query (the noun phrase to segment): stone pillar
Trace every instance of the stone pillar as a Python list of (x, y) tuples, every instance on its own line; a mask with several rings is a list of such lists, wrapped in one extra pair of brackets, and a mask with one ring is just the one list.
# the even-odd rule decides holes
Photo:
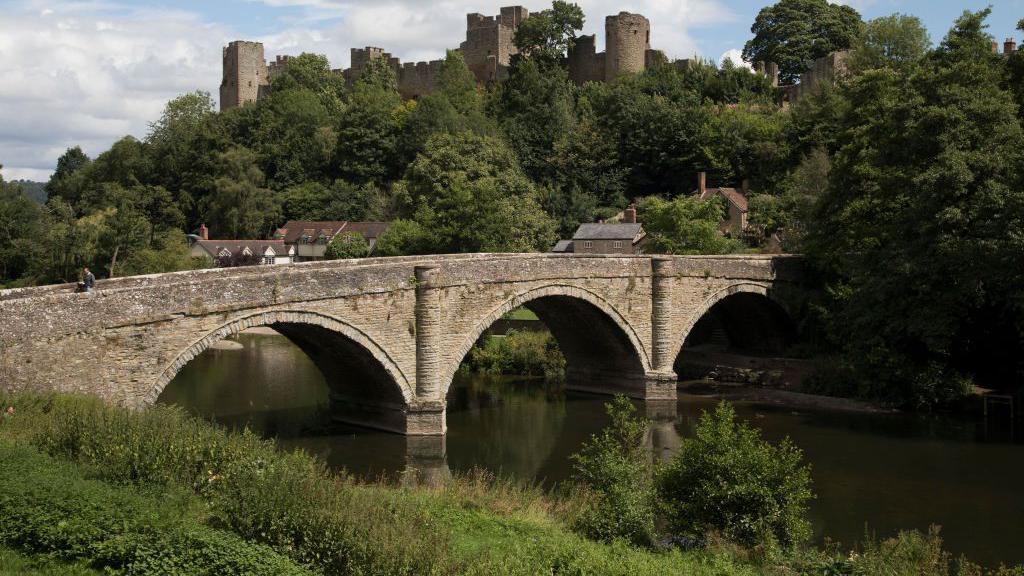
[(446, 458), (446, 440), (444, 436), (433, 436), (419, 437), (411, 436), (406, 438), (406, 466), (401, 475), (401, 485), (410, 487), (423, 486), (434, 488), (445, 484), (452, 476)]
[(676, 396), (676, 375), (673, 369), (677, 346), (672, 337), (671, 323), (672, 319), (672, 297), (674, 282), (674, 259), (670, 257), (653, 257), (651, 261), (652, 269), (651, 365), (653, 372), (647, 375), (645, 399), (667, 399), (674, 400)]
[(416, 400), (408, 407), (406, 415), (406, 435), (443, 435), (446, 431), (445, 401), (441, 394), (441, 382), (442, 364), (441, 349), (442, 343), (440, 296), (436, 283), (437, 269), (431, 266), (416, 266), (415, 270), (416, 290), (415, 316), (416, 344)]

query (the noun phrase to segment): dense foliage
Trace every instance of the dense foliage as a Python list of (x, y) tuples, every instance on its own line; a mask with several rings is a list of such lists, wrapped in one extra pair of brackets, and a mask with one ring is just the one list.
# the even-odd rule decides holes
[(565, 376), (565, 360), (553, 336), (548, 331), (524, 331), (510, 330), (507, 334), (500, 336), (489, 336), (472, 348), (463, 363), (466, 369), (487, 374), (538, 377), (556, 380)]
[(730, 539), (749, 546), (792, 547), (805, 541), (810, 536), (810, 525), (806, 518), (807, 502), (811, 497), (809, 468), (802, 463), (802, 453), (786, 439), (776, 446), (762, 440), (758, 430), (738, 420), (733, 407), (723, 402), (712, 412), (705, 412), (696, 427), (693, 437), (684, 439), (677, 455), (659, 472), (657, 486), (670, 529), (675, 533), (699, 537), (711, 531), (718, 531)]
[(635, 545), (651, 545), (655, 538), (655, 494), (652, 478), (652, 463), (643, 443), (647, 430), (647, 422), (636, 415), (636, 409), (628, 398), (619, 396), (606, 406), (611, 422), (602, 432), (591, 437), (574, 456), (574, 479), (587, 490), (590, 505), (581, 513), (576, 522), (576, 528), (589, 537), (609, 542), (621, 539)]

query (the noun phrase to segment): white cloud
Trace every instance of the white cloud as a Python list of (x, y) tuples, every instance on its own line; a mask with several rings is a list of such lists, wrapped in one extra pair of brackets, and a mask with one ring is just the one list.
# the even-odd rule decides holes
[[(5, 178), (45, 179), (66, 147), (80, 145), (93, 158), (127, 133), (142, 139), (169, 99), (194, 90), (208, 90), (216, 100), (221, 73), (221, 47), (235, 38), (263, 41), (269, 61), (277, 54), (326, 53), (335, 69), (349, 66), (351, 47), (381, 46), (407, 62), (442, 58), (446, 49), (457, 47), (465, 36), (465, 13), (474, 12), (497, 13), (501, 3), (478, 0), (443, 0), (427, 5), (419, 0), (249, 0), (272, 7), (299, 7), (300, 18), (280, 19), (282, 29), (261, 37), (244, 37), (229, 26), (210, 24), (196, 14), (165, 7), (149, 8), (101, 0), (22, 0), (8, 3), (0, 20), (0, 58), (6, 70), (0, 86), (0, 160)], [(735, 20), (736, 16), (717, 0), (580, 0), (588, 19), (583, 34), (597, 34), (599, 50), (603, 43), (604, 16), (624, 11), (643, 13), (652, 21), (652, 45), (674, 58), (695, 56), (698, 48), (689, 30)]]
[(740, 66), (753, 70), (753, 68), (750, 64), (743, 60), (741, 49), (733, 48), (723, 53), (719, 59), (719, 65), (723, 64), (727, 59), (732, 61), (733, 65)]

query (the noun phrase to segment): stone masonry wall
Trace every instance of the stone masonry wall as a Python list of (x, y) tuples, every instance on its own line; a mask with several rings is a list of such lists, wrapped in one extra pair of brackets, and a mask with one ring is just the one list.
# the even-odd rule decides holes
[(646, 51), (650, 48), (650, 23), (643, 15), (621, 12), (617, 15), (606, 17), (606, 38), (605, 81), (610, 81), (623, 74), (632, 74), (644, 71)]
[[(408, 426), (438, 434), (437, 414), (443, 431), (443, 402), (454, 372), (476, 339), (507, 311), (524, 304), (538, 312), (559, 339), (579, 373), (598, 377), (588, 366), (617, 371), (616, 377), (667, 377), (672, 368), (652, 364), (652, 349), (662, 349), (660, 363), (680, 349), (688, 331), (715, 302), (736, 292), (763, 294), (791, 310), (799, 306), (799, 260), (791, 257), (669, 257), (661, 266), (663, 303), (655, 307), (652, 257), (484, 254), (371, 259), (195, 271), (102, 281), (93, 294), (77, 294), (70, 285), (0, 291), (0, 387), (11, 389), (54, 390), (95, 394), (113, 402), (136, 406), (151, 403), (182, 366), (217, 340), (251, 326), (284, 324), (291, 335), (307, 326), (343, 337), (386, 373), (392, 388), (380, 397), (396, 398), (408, 405), (438, 406)], [(426, 297), (437, 299), (435, 336), (417, 332), (423, 318), (417, 304)], [(427, 344), (437, 351), (428, 388), (419, 387), (417, 357)], [(651, 393), (641, 385), (628, 393), (642, 397)], [(660, 323), (654, 330), (655, 309)]]
[(263, 44), (257, 42), (235, 41), (223, 49), (223, 72), (222, 83), (220, 87), (220, 106), (222, 111), (256, 101), (260, 94), (261, 87), (269, 85), (268, 71), (264, 56)]

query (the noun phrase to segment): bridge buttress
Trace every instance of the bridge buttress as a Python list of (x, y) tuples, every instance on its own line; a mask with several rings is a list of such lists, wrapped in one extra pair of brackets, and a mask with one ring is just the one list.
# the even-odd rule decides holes
[(438, 270), (433, 266), (415, 266), (414, 271), (416, 282), (415, 323), (416, 375), (416, 399), (406, 409), (406, 435), (442, 435), (446, 433), (446, 419), (445, 400), (440, 396), (443, 361), (441, 355), (442, 333), (440, 289), (436, 285)]

